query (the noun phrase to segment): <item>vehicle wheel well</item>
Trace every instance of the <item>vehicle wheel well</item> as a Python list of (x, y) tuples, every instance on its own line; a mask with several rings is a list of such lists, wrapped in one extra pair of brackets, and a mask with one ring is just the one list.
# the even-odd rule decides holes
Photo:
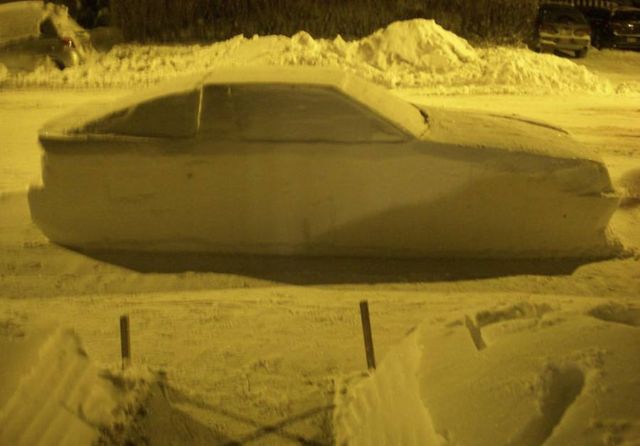
[(52, 60), (56, 67), (60, 70), (64, 70), (66, 67), (64, 63), (60, 60), (56, 58), (52, 58)]

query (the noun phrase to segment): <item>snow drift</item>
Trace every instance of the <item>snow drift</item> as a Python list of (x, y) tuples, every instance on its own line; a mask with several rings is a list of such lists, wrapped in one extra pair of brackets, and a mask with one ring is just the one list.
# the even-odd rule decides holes
[(46, 446), (88, 446), (94, 444), (101, 434), (101, 430), (111, 426), (124, 400), (122, 392), (100, 375), (83, 350), (78, 336), (72, 331), (46, 325), (23, 326), (10, 320), (2, 320), (0, 324), (0, 364), (0, 444), (19, 446), (41, 445)]
[(544, 304), (524, 302), (508, 306), (504, 305), (455, 320), (423, 323), (386, 357), (378, 369), (368, 378), (353, 386), (338, 398), (334, 421), (337, 445), (379, 445), (390, 444), (417, 445), (459, 444), (471, 446), (509, 445), (520, 446), (545, 444), (550, 446), (616, 444), (634, 444), (640, 436), (640, 409), (635, 403), (640, 397), (637, 356), (640, 352), (640, 333), (638, 329), (638, 309), (621, 304), (599, 305), (584, 313), (560, 311)]
[[(474, 48), (465, 40), (441, 27), (432, 20), (417, 19), (392, 24), (362, 39), (348, 42), (339, 36), (332, 40), (315, 39), (303, 30), (292, 37), (270, 36), (247, 38), (240, 36), (210, 45), (175, 46), (121, 45), (83, 65), (60, 72), (50, 67), (41, 67), (31, 73), (14, 73), (5, 81), (11, 85), (31, 85), (84, 87), (129, 86), (154, 83), (161, 80), (190, 73), (204, 72), (216, 67), (239, 66), (252, 67), (262, 65), (302, 65), (338, 67), (353, 72), (389, 87), (402, 88), (422, 88), (425, 93), (442, 94), (473, 93), (531, 93), (535, 94), (580, 92), (594, 94), (610, 94), (615, 90), (612, 84), (571, 61), (551, 55), (536, 54), (525, 48), (504, 47), (492, 48)], [(624, 93), (635, 93), (627, 86)]]

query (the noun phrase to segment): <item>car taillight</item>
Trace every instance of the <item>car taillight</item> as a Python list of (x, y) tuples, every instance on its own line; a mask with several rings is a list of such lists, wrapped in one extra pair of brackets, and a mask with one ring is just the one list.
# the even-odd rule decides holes
[(574, 29), (574, 35), (577, 36), (582, 37), (590, 35), (590, 29), (584, 28)]
[(75, 46), (75, 44), (71, 38), (65, 37), (63, 38), (61, 38), (61, 42), (62, 42), (64, 46), (66, 46), (70, 48), (74, 48)]
[(554, 26), (548, 25), (541, 25), (538, 32), (551, 34), (555, 34), (558, 32), (556, 28)]

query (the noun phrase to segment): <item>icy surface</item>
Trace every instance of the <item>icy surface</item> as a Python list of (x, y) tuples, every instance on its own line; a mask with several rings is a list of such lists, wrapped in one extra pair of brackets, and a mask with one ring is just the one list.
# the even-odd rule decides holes
[(154, 83), (161, 80), (189, 73), (201, 72), (222, 66), (243, 66), (247, 69), (257, 65), (301, 65), (341, 67), (389, 87), (404, 88), (420, 88), (425, 92), (438, 94), (481, 93), (553, 93), (566, 94), (578, 92), (593, 94), (638, 94), (637, 86), (629, 83), (618, 86), (570, 60), (547, 54), (537, 54), (523, 47), (474, 48), (466, 41), (429, 20), (418, 19), (392, 24), (362, 39), (348, 42), (339, 36), (334, 39), (315, 39), (303, 30), (292, 37), (269, 36), (246, 38), (240, 35), (226, 41), (208, 45), (178, 46), (154, 46), (120, 45), (81, 66), (60, 72), (50, 67), (40, 67), (33, 72), (12, 74), (5, 82), (11, 85), (31, 86), (40, 85), (56, 85), (76, 87), (125, 86)]

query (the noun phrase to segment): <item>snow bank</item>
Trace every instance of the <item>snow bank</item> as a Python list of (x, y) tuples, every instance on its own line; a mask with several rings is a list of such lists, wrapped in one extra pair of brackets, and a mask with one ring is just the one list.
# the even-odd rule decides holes
[(83, 350), (78, 336), (72, 331), (44, 325), (40, 326), (25, 325), (10, 319), (0, 321), (0, 423), (0, 444), (9, 445), (77, 446), (94, 444), (103, 429), (111, 426), (127, 401), (126, 392), (113, 385), (112, 381), (101, 377)]
[[(271, 36), (247, 38), (237, 36), (229, 40), (205, 46), (155, 46), (121, 45), (104, 54), (98, 55), (87, 64), (60, 72), (51, 67), (41, 67), (33, 72), (12, 74), (7, 81), (10, 85), (31, 86), (35, 85), (84, 87), (127, 86), (152, 83), (180, 75), (205, 71), (222, 66), (289, 65), (333, 66), (342, 68), (389, 87), (404, 88), (422, 88), (426, 93), (441, 94), (470, 93), (559, 93), (582, 92), (608, 95), (616, 90), (610, 83), (570, 60), (550, 55), (536, 54), (524, 48), (503, 47), (483, 49), (471, 47), (467, 41), (444, 29), (431, 20), (417, 19), (392, 24), (360, 40), (346, 42), (339, 36), (332, 40), (314, 38), (305, 32), (300, 32), (290, 38), (282, 36)], [(620, 92), (631, 93), (638, 91), (631, 84)]]
[(616, 93), (623, 94), (631, 94), (635, 92), (637, 94), (640, 90), (640, 80), (638, 77), (638, 72), (640, 65), (640, 54), (636, 51), (624, 51), (608, 49), (598, 50), (592, 47), (587, 58), (581, 59), (580, 63), (593, 72), (605, 76), (610, 79), (616, 84)]
[(422, 353), (416, 342), (416, 335), (411, 335), (406, 338), (400, 346), (390, 352), (376, 371), (375, 375), (356, 386), (338, 388), (333, 423), (335, 435), (335, 444), (340, 446), (403, 445), (407, 446), (436, 445), (445, 444), (444, 438), (436, 432), (430, 415), (420, 397), (420, 384), (418, 376)]
[(640, 406), (634, 403), (640, 398), (639, 364), (636, 359), (640, 353), (639, 308), (621, 304), (598, 305), (582, 313), (557, 310), (547, 305), (524, 302), (500, 306), (455, 320), (423, 323), (394, 351), (389, 354), (374, 374), (351, 388), (339, 399), (334, 422), (337, 444), (462, 444), (471, 446), (502, 445), (636, 444), (640, 436)]

